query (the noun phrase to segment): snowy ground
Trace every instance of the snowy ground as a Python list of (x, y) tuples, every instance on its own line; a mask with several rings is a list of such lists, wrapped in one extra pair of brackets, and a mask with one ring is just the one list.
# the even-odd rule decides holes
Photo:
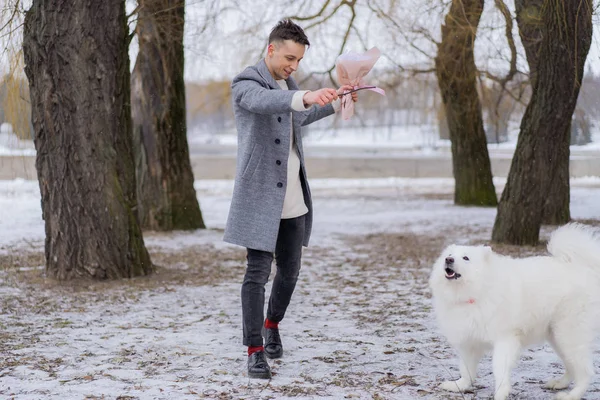
[[(391, 127), (360, 127), (354, 128), (340, 127), (336, 129), (327, 128), (315, 129), (310, 129), (303, 140), (306, 149), (336, 148), (334, 154), (340, 151), (369, 151), (378, 150), (411, 152), (414, 157), (419, 154), (430, 155), (438, 151), (450, 151), (450, 140), (440, 140), (437, 127), (429, 125), (408, 125)], [(235, 147), (237, 143), (237, 137), (235, 131), (210, 134), (203, 130), (188, 132), (188, 141), (192, 153), (199, 148), (208, 153), (216, 151), (221, 147)], [(35, 156), (35, 148), (32, 140), (20, 140), (6, 128), (0, 128), (0, 156)], [(596, 152), (600, 150), (600, 122), (592, 130), (592, 142), (583, 146), (571, 146), (571, 154), (578, 153)], [(491, 155), (499, 152), (513, 154), (516, 145), (518, 133), (518, 126), (511, 133), (508, 142), (498, 144), (490, 143), (488, 147)]]
[[(31, 399), (391, 399), (490, 399), (493, 383), (489, 357), (483, 360), (476, 391), (462, 395), (443, 394), (436, 387), (441, 380), (457, 376), (456, 357), (437, 330), (431, 310), (427, 280), (431, 263), (445, 245), (454, 242), (479, 244), (489, 241), (496, 210), (452, 206), (452, 179), (388, 179), (360, 180), (312, 180), (316, 215), (312, 245), (305, 250), (301, 277), (286, 319), (280, 324), (285, 350), (284, 358), (271, 363), (275, 377), (269, 381), (247, 379), (245, 349), (241, 344), (240, 284), (244, 269), (244, 252), (221, 241), (232, 188), (232, 181), (198, 181), (196, 187), (208, 230), (189, 233), (147, 233), (144, 238), (159, 269), (155, 276), (122, 282), (79, 283), (62, 287), (43, 277), (43, 232), (37, 182), (0, 180), (0, 394), (2, 398)], [(541, 382), (562, 372), (562, 367), (548, 346), (526, 350), (515, 370), (512, 399), (549, 399), (552, 393), (541, 389)], [(600, 226), (600, 178), (587, 178), (572, 181), (572, 216), (577, 220)], [(526, 255), (543, 252), (544, 248), (493, 247), (503, 254)], [(595, 378), (585, 399), (600, 399), (600, 378)], [(503, 181), (495, 181), (500, 192)]]
[(28, 156), (35, 155), (35, 148), (32, 140), (21, 140), (8, 129), (7, 124), (2, 124), (0, 127), (0, 156), (5, 155), (21, 155)]
[[(303, 135), (303, 143), (306, 149), (326, 147), (348, 150), (360, 149), (364, 150), (375, 149), (399, 150), (429, 153), (436, 150), (443, 150), (450, 151), (450, 140), (439, 139), (439, 130), (437, 125), (418, 124), (397, 126), (349, 127), (342, 122), (341, 126), (334, 128), (325, 126), (317, 127), (309, 126), (304, 128)], [(204, 130), (188, 131), (188, 142), (192, 149), (199, 146), (214, 145), (233, 146), (237, 145), (237, 135), (235, 130), (221, 132), (217, 134), (211, 134)], [(507, 142), (501, 143), (489, 143), (488, 148), (491, 153), (498, 151), (513, 153), (516, 147), (519, 131), (519, 123), (511, 123), (512, 127), (509, 133)], [(595, 122), (591, 129), (591, 143), (581, 146), (571, 146), (571, 152), (600, 151), (600, 122)]]

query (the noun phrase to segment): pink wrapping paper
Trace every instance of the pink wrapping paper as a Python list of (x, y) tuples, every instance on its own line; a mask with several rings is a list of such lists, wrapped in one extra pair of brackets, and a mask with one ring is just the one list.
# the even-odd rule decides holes
[[(364, 53), (360, 54), (353, 52), (348, 52), (337, 57), (336, 64), (336, 71), (338, 80), (341, 85), (350, 85), (357, 89), (361, 89), (370, 90), (385, 96), (385, 91), (378, 87), (366, 84), (363, 79), (370, 71), (379, 58), (381, 53), (377, 47), (374, 47)], [(350, 119), (354, 113), (354, 103), (350, 95), (342, 96), (341, 100), (342, 108), (341, 106), (342, 118), (346, 120)]]

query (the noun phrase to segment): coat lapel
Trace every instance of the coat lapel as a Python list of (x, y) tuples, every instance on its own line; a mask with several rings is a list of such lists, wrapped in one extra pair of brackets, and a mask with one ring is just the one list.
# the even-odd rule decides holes
[(265, 81), (271, 89), (276, 89), (280, 90), (281, 89), (269, 71), (265, 61), (266, 60), (262, 59), (256, 65), (257, 70), (259, 74)]
[[(260, 76), (261, 76), (271, 89), (281, 90), (280, 87), (272, 76), (267, 67), (264, 59), (262, 59), (255, 65)], [(290, 76), (286, 81), (289, 90), (300, 90), (296, 83), (294, 79)]]
[(289, 90), (299, 90), (299, 88), (296, 83), (294, 79), (290, 76), (286, 81)]
[[(267, 67), (264, 59), (261, 59), (255, 66), (259, 74), (264, 80), (271, 89), (278, 90), (282, 89), (272, 76)], [(294, 136), (296, 143), (299, 143), (301, 139), (300, 134), (300, 126), (298, 122), (297, 124), (298, 119), (293, 118), (293, 128)], [(286, 81), (289, 90), (300, 90), (294, 79), (290, 76)], [(301, 156), (302, 158), (302, 146), (300, 145), (296, 147), (298, 147)], [(296, 113), (295, 110), (292, 114)]]

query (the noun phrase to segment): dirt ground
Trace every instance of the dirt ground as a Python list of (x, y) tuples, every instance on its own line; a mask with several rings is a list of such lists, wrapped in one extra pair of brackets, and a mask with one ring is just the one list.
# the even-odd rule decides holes
[[(457, 373), (450, 360), (454, 355), (442, 337), (433, 332), (428, 281), (431, 266), (437, 255), (430, 249), (440, 249), (453, 238), (473, 237), (472, 245), (485, 243), (490, 232), (480, 227), (443, 228), (434, 234), (399, 233), (373, 233), (359, 236), (346, 235), (340, 238), (341, 246), (310, 246), (304, 253), (303, 269), (295, 299), (296, 314), (295, 325), (304, 329), (290, 337), (315, 351), (312, 355), (306, 351), (286, 362), (276, 361), (273, 365), (275, 378), (268, 383), (244, 380), (243, 355), (232, 356), (228, 363), (214, 367), (206, 363), (209, 373), (197, 372), (192, 379), (197, 385), (186, 388), (186, 398), (232, 399), (237, 398), (337, 398), (403, 399), (414, 398), (486, 399), (491, 396), (489, 367), (476, 391), (459, 395), (442, 394), (436, 389), (439, 381)], [(0, 256), (1, 284), (0, 308), (3, 321), (0, 326), (0, 379), (13, 378), (23, 386), (4, 387), (4, 395), (28, 399), (27, 379), (16, 378), (21, 367), (44, 372), (48, 379), (60, 379), (62, 369), (78, 366), (62, 357), (51, 358), (36, 351), (22, 352), (26, 349), (38, 348), (49, 330), (60, 330), (74, 323), (56, 313), (75, 310), (80, 313), (92, 312), (98, 307), (108, 310), (118, 308), (121, 304), (146, 302), (149, 295), (200, 287), (238, 287), (244, 272), (245, 252), (240, 249), (205, 244), (172, 250), (149, 248), (157, 272), (151, 276), (119, 281), (59, 283), (44, 277), (42, 249), (19, 249)], [(529, 380), (515, 385), (512, 399), (548, 398), (550, 394), (539, 388), (540, 377), (535, 374)], [(352, 337), (310, 326), (311, 319), (329, 319), (333, 315), (344, 322), (344, 329), (355, 329), (358, 336)], [(542, 244), (536, 247), (493, 245), (496, 252), (519, 257), (546, 253)], [(157, 376), (168, 367), (140, 355), (136, 365), (149, 377)], [(237, 318), (215, 307), (215, 313), (199, 318), (198, 322), (215, 317), (231, 325), (234, 333), (239, 326)], [(136, 351), (120, 349), (113, 356), (116, 364), (136, 361)], [(130, 395), (121, 395), (119, 399), (170, 398), (157, 395), (144, 395), (144, 388), (139, 388)], [(275, 379), (288, 374), (292, 363), (302, 366), (296, 379)], [(53, 315), (43, 328), (30, 321), (35, 315)], [(99, 379), (90, 374), (77, 377), (82, 383)], [(600, 398), (600, 392), (593, 388), (587, 399)], [(106, 398), (102, 395), (91, 393), (82, 396), (87, 399)], [(42, 398), (50, 392), (39, 391), (30, 398)], [(126, 385), (128, 381), (115, 375), (114, 382)], [(600, 220), (581, 221), (600, 227)], [(169, 325), (164, 334), (180, 329)], [(560, 365), (551, 367), (552, 373), (559, 373)], [(76, 378), (60, 381), (75, 384)]]

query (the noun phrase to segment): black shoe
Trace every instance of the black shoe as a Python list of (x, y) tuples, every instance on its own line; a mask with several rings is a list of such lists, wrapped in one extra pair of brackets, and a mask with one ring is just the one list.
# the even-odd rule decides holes
[(271, 379), (271, 371), (269, 366), (265, 358), (265, 355), (263, 351), (258, 351), (248, 356), (248, 378), (267, 379)]
[(281, 358), (283, 353), (282, 343), (280, 337), (278, 328), (265, 328), (265, 343), (264, 350), (268, 358), (272, 359)]

